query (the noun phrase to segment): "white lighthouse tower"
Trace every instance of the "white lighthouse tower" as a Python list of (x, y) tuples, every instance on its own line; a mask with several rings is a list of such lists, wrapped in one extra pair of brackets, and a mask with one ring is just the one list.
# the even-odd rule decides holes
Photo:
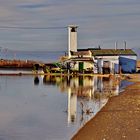
[(78, 26), (74, 25), (69, 25), (68, 28), (68, 57), (70, 58), (71, 57), (71, 53), (70, 52), (72, 51), (77, 52), (77, 30)]

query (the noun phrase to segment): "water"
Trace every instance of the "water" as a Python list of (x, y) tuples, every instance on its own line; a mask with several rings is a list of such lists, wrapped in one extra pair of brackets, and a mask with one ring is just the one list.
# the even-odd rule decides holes
[(98, 112), (107, 102), (109, 97), (119, 95), (119, 87), (120, 83), (118, 79), (113, 79), (97, 77), (70, 77), (48, 76), (41, 76), (37, 77), (33, 76), (1, 76), (0, 79), (0, 139), (3, 140), (67, 140), (71, 138), (78, 130), (80, 128)]

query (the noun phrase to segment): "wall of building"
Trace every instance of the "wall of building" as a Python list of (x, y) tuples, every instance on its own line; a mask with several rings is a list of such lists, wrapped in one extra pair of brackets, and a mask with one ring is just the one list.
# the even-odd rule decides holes
[(70, 32), (70, 51), (75, 51), (76, 53), (77, 49), (77, 32)]
[(136, 64), (137, 56), (120, 56), (119, 59), (119, 65), (120, 63), (122, 73), (132, 73), (136, 72)]
[(109, 62), (110, 73), (119, 73), (119, 56), (96, 56), (96, 60), (98, 60), (94, 62), (97, 62), (97, 71), (94, 72), (96, 73), (97, 72), (102, 74), (103, 72), (104, 61), (105, 62)]
[(84, 70), (93, 69), (94, 65), (93, 66), (93, 62), (87, 61), (74, 61), (76, 62), (72, 62), (70, 63), (74, 63), (73, 67), (70, 69), (73, 70), (79, 71), (79, 63), (82, 62), (83, 62), (83, 68)]
[(69, 26), (68, 29), (68, 56), (71, 57), (71, 55), (70, 51), (72, 51), (76, 52), (77, 50), (77, 26)]

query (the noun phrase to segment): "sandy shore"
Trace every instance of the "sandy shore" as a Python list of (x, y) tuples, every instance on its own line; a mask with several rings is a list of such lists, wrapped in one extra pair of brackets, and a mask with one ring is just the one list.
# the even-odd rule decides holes
[(137, 81), (134, 84), (127, 87), (124, 92), (123, 92), (118, 96), (110, 98), (108, 102), (104, 108), (91, 120), (81, 129), (78, 132), (72, 139), (73, 140), (124, 140), (122, 139), (131, 140), (140, 140), (140, 75), (129, 75), (128, 79), (134, 82)]

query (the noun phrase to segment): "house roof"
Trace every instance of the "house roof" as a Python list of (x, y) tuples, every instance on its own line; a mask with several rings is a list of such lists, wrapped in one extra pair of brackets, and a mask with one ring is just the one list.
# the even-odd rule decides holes
[(94, 60), (90, 57), (74, 57), (76, 58), (72, 58), (69, 60), (74, 61), (92, 61)]
[(82, 55), (91, 55), (89, 50), (81, 50), (83, 51), (79, 51), (75, 52), (71, 51), (71, 53), (73, 56), (77, 55), (75, 56)]
[(90, 48), (88, 49), (92, 52), (92, 56), (107, 56), (110, 55), (108, 56), (121, 55), (135, 55), (136, 57), (136, 53), (131, 49), (90, 49)]

